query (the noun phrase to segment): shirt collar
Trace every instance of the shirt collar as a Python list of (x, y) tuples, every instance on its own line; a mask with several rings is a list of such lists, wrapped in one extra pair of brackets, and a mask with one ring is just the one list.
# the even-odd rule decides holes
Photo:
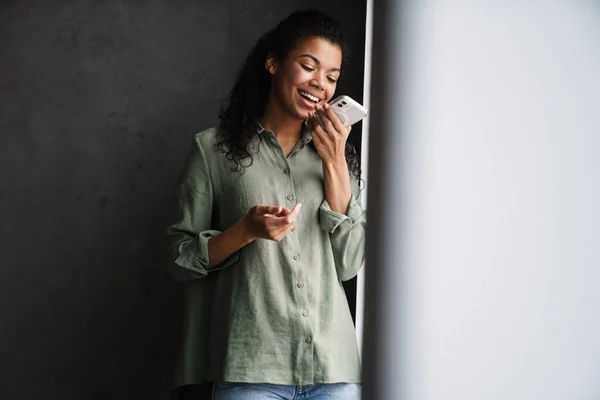
[(312, 142), (312, 134), (311, 134), (308, 126), (308, 122), (306, 120), (303, 122), (302, 131), (302, 135), (300, 140), (302, 141), (304, 145), (308, 144), (311, 140)]
[[(312, 141), (312, 136), (308, 127), (308, 124), (306, 120), (303, 122), (302, 129), (302, 133), (300, 139), (300, 140), (304, 146), (305, 145)], [(267, 132), (273, 134), (272, 132), (267, 130), (262, 126), (258, 120), (255, 120), (256, 129), (254, 137), (258, 136), (259, 134), (263, 134)]]

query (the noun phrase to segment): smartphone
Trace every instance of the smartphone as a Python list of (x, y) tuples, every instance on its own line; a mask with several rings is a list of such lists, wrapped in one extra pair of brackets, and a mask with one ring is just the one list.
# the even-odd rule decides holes
[(348, 96), (342, 95), (332, 100), (329, 104), (344, 126), (348, 127), (352, 125), (366, 117), (368, 113), (366, 108)]

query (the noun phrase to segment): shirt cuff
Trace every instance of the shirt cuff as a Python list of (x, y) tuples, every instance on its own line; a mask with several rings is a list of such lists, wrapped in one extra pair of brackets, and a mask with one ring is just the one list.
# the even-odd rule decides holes
[(209, 260), (208, 241), (222, 232), (214, 230), (207, 230), (199, 233), (192, 245), (193, 247), (192, 252), (184, 252), (180, 247), (180, 254), (175, 260), (175, 264), (188, 269), (199, 274), (202, 277), (207, 275), (208, 273), (226, 268), (230, 266), (239, 260), (239, 251), (234, 253), (222, 262), (208, 269)]
[(322, 229), (330, 233), (334, 233), (338, 227), (343, 224), (349, 229), (351, 229), (355, 223), (363, 221), (365, 212), (352, 195), (346, 214), (342, 214), (331, 210), (327, 200), (324, 199), (319, 209), (320, 219), (320, 225)]

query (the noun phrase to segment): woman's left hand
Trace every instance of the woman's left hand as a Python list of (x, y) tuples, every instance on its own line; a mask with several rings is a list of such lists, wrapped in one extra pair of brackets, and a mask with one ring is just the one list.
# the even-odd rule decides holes
[(321, 158), (324, 163), (346, 163), (345, 153), (346, 142), (352, 127), (345, 127), (333, 111), (333, 110), (326, 102), (323, 107), (318, 105), (315, 110), (309, 113), (308, 123), (315, 147)]

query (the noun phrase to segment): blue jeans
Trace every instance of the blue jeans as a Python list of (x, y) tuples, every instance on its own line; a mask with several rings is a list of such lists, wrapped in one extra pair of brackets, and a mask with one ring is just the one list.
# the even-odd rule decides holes
[(361, 385), (350, 383), (333, 383), (306, 385), (297, 386), (295, 385), (281, 385), (262, 383), (245, 383), (215, 382), (213, 388), (213, 400), (262, 400), (266, 399), (287, 400), (360, 400), (361, 396)]

